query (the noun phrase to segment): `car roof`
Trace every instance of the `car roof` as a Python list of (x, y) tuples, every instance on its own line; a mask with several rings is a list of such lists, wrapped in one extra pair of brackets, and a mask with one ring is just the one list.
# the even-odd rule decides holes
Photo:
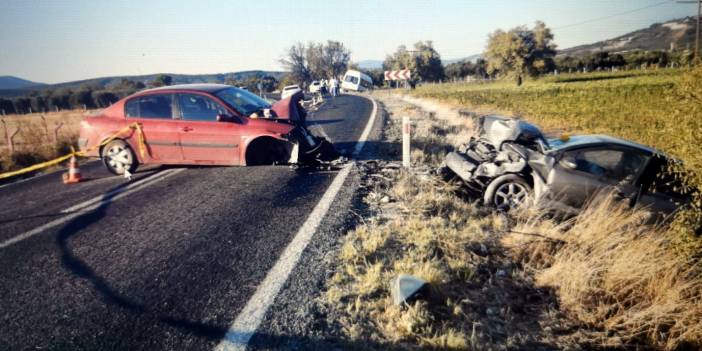
[(167, 91), (172, 90), (187, 90), (205, 92), (210, 93), (214, 93), (227, 88), (234, 88), (231, 86), (223, 84), (203, 83), (197, 83), (195, 84), (182, 84), (166, 86), (155, 88), (150, 89), (142, 91), (143, 92)]
[(622, 146), (636, 149), (653, 154), (663, 154), (663, 153), (649, 146), (618, 138), (606, 135), (576, 135), (574, 136), (570, 136), (568, 140), (564, 142), (559, 139), (550, 139), (549, 143), (552, 148), (558, 150), (577, 148), (586, 146), (597, 145), (607, 145)]

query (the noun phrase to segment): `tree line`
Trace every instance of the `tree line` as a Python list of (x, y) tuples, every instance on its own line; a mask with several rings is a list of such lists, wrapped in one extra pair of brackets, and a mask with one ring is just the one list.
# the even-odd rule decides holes
[[(31, 91), (25, 95), (12, 98), (0, 98), (0, 115), (15, 114), (39, 113), (72, 109), (89, 109), (106, 108), (123, 98), (148, 87), (157, 87), (173, 85), (173, 78), (169, 75), (161, 74), (154, 77), (152, 81), (146, 83), (126, 79), (122, 79), (119, 83), (106, 87), (88, 84), (75, 88), (69, 88), (47, 89)], [(225, 84), (242, 87), (254, 92), (259, 92), (259, 83), (263, 93), (277, 89), (278, 82), (273, 76), (258, 77), (254, 75), (242, 80), (227, 78)]]
[(96, 85), (84, 85), (74, 89), (70, 88), (48, 89), (29, 92), (27, 95), (13, 98), (0, 98), (0, 112), (7, 114), (21, 114), (64, 110), (71, 109), (91, 109), (107, 107), (120, 99), (146, 87), (145, 83), (132, 81), (127, 79), (122, 79), (120, 83), (108, 88), (101, 87)]

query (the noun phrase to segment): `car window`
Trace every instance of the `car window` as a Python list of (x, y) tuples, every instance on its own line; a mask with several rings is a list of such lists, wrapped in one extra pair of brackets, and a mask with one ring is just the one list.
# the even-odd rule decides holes
[(196, 94), (177, 94), (180, 111), (181, 119), (185, 120), (204, 121), (217, 121), (217, 114), (226, 114), (226, 109), (220, 104), (205, 96)]
[(125, 113), (127, 117), (149, 118), (162, 119), (172, 119), (172, 94), (154, 94), (150, 95), (140, 96), (127, 101), (125, 105)]
[(250, 92), (235, 88), (227, 88), (216, 93), (215, 95), (226, 103), (232, 108), (241, 113), (247, 116), (259, 111), (270, 108), (271, 106), (267, 101)]
[(686, 198), (688, 194), (682, 180), (685, 174), (679, 174), (672, 170), (670, 166), (671, 161), (662, 155), (655, 155), (649, 163), (640, 180), (643, 189), (650, 193), (656, 193), (678, 198)]
[(353, 76), (346, 76), (345, 81), (350, 82), (353, 84), (357, 84), (359, 80), (357, 77)]
[(614, 149), (583, 149), (566, 152), (563, 157), (575, 163), (576, 170), (594, 175), (594, 176), (611, 180), (617, 182), (627, 181), (628, 182), (633, 182), (646, 164), (648, 158), (645, 154), (633, 151), (629, 151)]

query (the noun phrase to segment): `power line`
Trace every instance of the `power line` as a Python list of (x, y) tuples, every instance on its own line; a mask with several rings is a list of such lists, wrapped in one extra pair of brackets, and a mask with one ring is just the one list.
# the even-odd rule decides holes
[(686, 4), (696, 3), (698, 6), (697, 20), (695, 42), (695, 51), (694, 56), (695, 60), (699, 59), (700, 51), (700, 33), (701, 21), (700, 17), (702, 16), (702, 0), (678, 0), (675, 2)]
[(606, 16), (591, 19), (580, 22), (553, 28), (556, 29), (561, 29), (568, 28), (585, 24), (602, 20), (624, 15), (640, 11), (659, 6), (666, 4), (671, 4), (671, 1), (664, 1), (658, 3), (622, 12), (613, 14)]

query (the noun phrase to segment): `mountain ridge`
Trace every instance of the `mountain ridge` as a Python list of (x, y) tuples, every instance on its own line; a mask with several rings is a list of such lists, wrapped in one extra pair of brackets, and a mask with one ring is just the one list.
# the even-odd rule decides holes
[(601, 51), (607, 51), (612, 53), (638, 50), (651, 51), (690, 49), (694, 48), (694, 42), (696, 21), (696, 17), (685, 17), (668, 21), (661, 23), (655, 23), (646, 28), (639, 29), (613, 38), (604, 40), (589, 44), (580, 45), (557, 51), (559, 55), (580, 56)]
[[(207, 74), (186, 74), (158, 73), (142, 75), (108, 76), (51, 84), (29, 85), (18, 88), (0, 88), (0, 96), (10, 97), (22, 95), (34, 90), (43, 90), (67, 88), (78, 88), (85, 85), (93, 85), (103, 88), (118, 84), (123, 79), (147, 83), (153, 80), (157, 76), (163, 74), (171, 76), (173, 84), (199, 83), (224, 83), (227, 79), (242, 80), (254, 76), (260, 77), (265, 76), (272, 76), (278, 80), (286, 72), (278, 71), (250, 70), (245, 71)], [(27, 81), (17, 77), (7, 76), (24, 81)]]

